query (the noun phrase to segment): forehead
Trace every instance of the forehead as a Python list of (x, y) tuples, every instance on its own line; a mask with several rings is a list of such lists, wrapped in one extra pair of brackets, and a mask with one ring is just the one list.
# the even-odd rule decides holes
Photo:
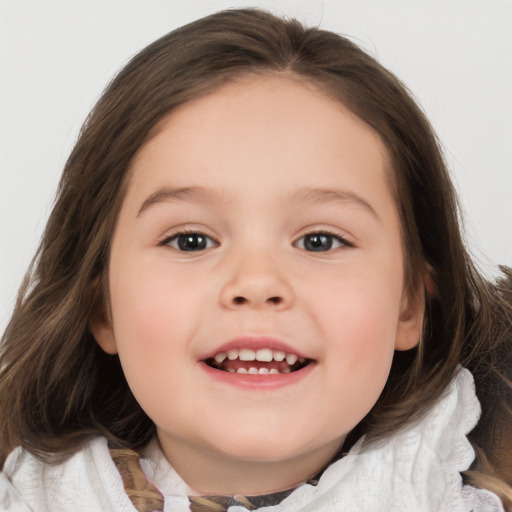
[(341, 103), (329, 97), (313, 84), (294, 78), (279, 76), (247, 76), (221, 87), (212, 93), (184, 104), (171, 112), (157, 127), (148, 142), (139, 150), (131, 166), (129, 193), (150, 195), (158, 187), (170, 185), (174, 187), (208, 186), (223, 189), (224, 197), (250, 192), (255, 184), (267, 186), (268, 190), (282, 188), (284, 193), (291, 193), (295, 181), (300, 182), (300, 188), (319, 188), (328, 189), (344, 180), (349, 187), (375, 188), (378, 183), (388, 189), (388, 159), (386, 149), (377, 133)]

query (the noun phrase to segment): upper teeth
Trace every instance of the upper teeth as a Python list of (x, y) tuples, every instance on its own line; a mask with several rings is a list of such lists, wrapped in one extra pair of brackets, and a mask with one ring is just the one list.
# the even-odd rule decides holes
[[(222, 363), (226, 358), (230, 360), (252, 361), (269, 362), (273, 360), (279, 362), (285, 359), (289, 365), (295, 364), (299, 358), (294, 354), (288, 354), (280, 350), (274, 350), (267, 348), (260, 349), (255, 351), (255, 350), (245, 348), (241, 349), (232, 349), (225, 352), (220, 352), (215, 355), (215, 361), (218, 363)], [(300, 361), (304, 361), (302, 357)]]

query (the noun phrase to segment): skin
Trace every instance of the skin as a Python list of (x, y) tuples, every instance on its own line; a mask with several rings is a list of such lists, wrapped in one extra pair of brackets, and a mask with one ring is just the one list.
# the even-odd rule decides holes
[[(257, 495), (290, 488), (308, 479), (325, 465), (342, 444), (347, 433), (366, 415), (378, 398), (387, 379), (394, 351), (409, 349), (418, 342), (422, 313), (403, 293), (403, 256), (399, 214), (388, 183), (388, 163), (385, 148), (375, 132), (347, 109), (309, 85), (284, 77), (249, 77), (226, 86), (209, 95), (183, 105), (169, 115), (154, 137), (140, 150), (132, 164), (130, 181), (112, 242), (109, 275), (111, 314), (94, 320), (92, 330), (103, 350), (119, 354), (126, 377), (139, 403), (155, 423), (163, 453), (190, 487), (198, 493)], [(199, 362), (201, 356), (240, 336), (272, 336), (315, 361), (309, 373), (292, 384), (274, 388), (237, 386), (212, 379)], [(201, 251), (180, 251), (174, 236), (184, 230), (207, 234), (208, 246)], [(331, 232), (335, 236), (331, 250), (316, 252), (305, 248), (305, 234)], [(198, 187), (202, 192), (159, 195), (163, 188), (178, 189)], [(314, 189), (344, 191), (344, 195), (299, 192)]]

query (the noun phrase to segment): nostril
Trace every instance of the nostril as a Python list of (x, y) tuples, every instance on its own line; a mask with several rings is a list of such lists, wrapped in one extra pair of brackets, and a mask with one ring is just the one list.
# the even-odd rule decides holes
[[(277, 296), (272, 296), (274, 297), (269, 297), (265, 302), (273, 304), (277, 305), (281, 303), (282, 302), (282, 298)], [(233, 303), (237, 305), (240, 305), (245, 303), (249, 301), (244, 297), (242, 296), (237, 296), (233, 298)]]

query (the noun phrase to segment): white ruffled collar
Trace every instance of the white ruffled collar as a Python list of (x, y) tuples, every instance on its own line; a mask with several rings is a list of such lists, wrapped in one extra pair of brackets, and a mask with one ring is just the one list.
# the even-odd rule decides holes
[[(317, 486), (305, 484), (296, 489), (278, 505), (260, 508), (258, 512), (347, 512), (374, 511), (457, 512), (466, 510), (461, 494), (462, 486), (461, 472), (468, 469), (474, 458), (474, 451), (465, 435), (477, 424), (480, 413), (480, 406), (474, 390), (473, 377), (467, 369), (461, 369), (441, 398), (420, 420), (400, 430), (385, 440), (364, 446), (361, 439), (346, 456), (334, 463), (325, 470)], [(157, 444), (153, 442), (141, 462), (143, 470), (165, 496), (165, 512), (174, 503), (183, 503), (183, 498), (192, 492), (162, 456)], [(228, 512), (247, 512), (243, 506), (231, 506)]]

